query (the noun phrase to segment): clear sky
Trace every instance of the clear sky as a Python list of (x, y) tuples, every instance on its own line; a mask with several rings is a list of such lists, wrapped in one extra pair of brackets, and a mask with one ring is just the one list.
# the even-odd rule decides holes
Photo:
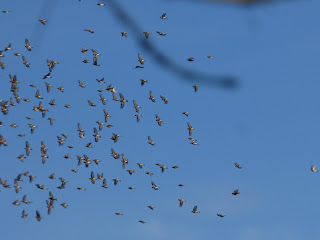
[[(0, 113), (0, 132), (8, 142), (8, 147), (0, 146), (1, 165), (0, 177), (11, 185), (10, 190), (0, 186), (1, 239), (73, 239), (199, 239), (280, 240), (317, 239), (320, 209), (319, 174), (310, 171), (311, 165), (319, 165), (320, 114), (319, 105), (319, 59), (320, 51), (319, 16), (320, 2), (315, 0), (286, 2), (245, 7), (222, 4), (177, 1), (123, 0), (118, 1), (142, 32), (138, 33), (114, 14), (115, 9), (105, 0), (106, 6), (97, 6), (97, 1), (31, 1), (1, 0), (0, 10), (10, 10), (7, 14), (0, 12), (1, 27), (0, 40), (1, 50), (11, 43), (13, 48), (3, 53), (2, 61), (8, 66), (0, 70), (0, 99), (7, 100), (11, 98), (9, 74), (18, 75), (19, 97), (32, 100), (10, 107), (8, 116)], [(172, 72), (173, 63), (189, 71), (201, 72), (207, 76), (234, 76), (238, 84), (236, 88), (226, 89), (197, 77), (191, 81)], [(104, 121), (103, 108), (112, 115), (107, 124), (113, 124), (113, 128), (103, 128), (99, 142), (95, 143), (92, 134), (97, 121)], [(110, 84), (129, 101), (122, 110), (119, 102), (112, 101), (112, 94), (104, 89)], [(130, 160), (126, 168), (138, 171), (131, 176), (123, 169), (120, 160), (111, 157), (111, 148), (124, 155)], [(26, 171), (36, 177), (31, 185), (25, 176), (19, 184), (22, 188), (17, 195), (14, 190), (14, 177)], [(100, 159), (102, 163), (78, 167), (76, 155), (87, 154), (90, 159)], [(49, 110), (45, 118), (31, 109), (40, 102), (34, 95), (39, 88), (44, 107)], [(109, 189), (102, 188), (102, 179), (93, 185), (89, 179), (91, 171), (105, 174)], [(49, 190), (58, 198), (51, 215), (47, 215), (46, 202)], [(143, 30), (152, 33), (147, 40), (154, 45), (153, 54), (138, 43), (144, 38)], [(48, 72), (46, 59), (60, 62), (51, 73), (52, 79), (42, 79)], [(46, 164), (41, 163), (40, 141), (45, 141), (49, 157)], [(26, 139), (33, 149), (23, 163), (16, 158), (23, 153)], [(195, 129), (192, 135), (200, 145), (191, 145), (187, 128), (188, 121)], [(136, 122), (132, 99), (140, 105), (141, 122)], [(98, 62), (101, 66), (92, 66), (92, 48), (101, 53)], [(159, 64), (160, 55), (156, 51), (160, 51), (171, 60), (169, 66)], [(86, 138), (80, 139), (76, 130), (78, 121), (86, 132)], [(31, 204), (11, 205), (14, 200), (21, 200), (25, 193)], [(68, 134), (65, 145), (58, 147), (57, 138), (62, 133)], [(133, 69), (138, 63), (138, 52), (145, 60), (144, 69)], [(21, 57), (13, 56), (17, 51), (30, 62), (30, 68), (25, 68)], [(56, 189), (60, 184), (58, 177), (64, 177), (68, 182), (65, 189)], [(98, 89), (104, 90), (103, 94), (108, 100), (104, 106), (99, 99)], [(120, 135), (117, 144), (110, 140), (113, 132)], [(30, 52), (25, 48), (25, 38), (29, 39), (32, 48)], [(160, 163), (169, 168), (163, 174), (156, 163)], [(50, 94), (46, 92), (45, 81), (53, 85)], [(31, 135), (28, 123), (36, 124), (37, 128)], [(155, 113), (164, 121), (161, 127), (156, 122)], [(37, 209), (43, 218), (40, 222), (34, 218)], [(156, 99), (155, 103), (148, 99), (150, 89)], [(116, 186), (112, 185), (114, 177), (123, 180)], [(22, 220), (21, 215), (23, 208), (30, 215)], [(52, 127), (49, 123), (48, 116), (57, 119)], [(48, 190), (37, 189), (36, 183), (43, 184)], [(196, 204), (200, 213), (195, 215), (191, 211)], [(144, 86), (140, 86), (140, 78), (149, 80)], [(156, 192), (151, 185), (153, 180), (160, 189)], [(168, 105), (161, 101), (160, 94), (168, 99)], [(231, 193), (237, 188), (241, 194), (234, 197)], [(148, 145), (148, 135), (157, 145)], [(66, 210), (60, 205), (63, 201), (70, 205)], [(56, 107), (48, 104), (51, 99), (56, 99)], [(54, 172), (57, 180), (49, 180), (49, 175)], [(187, 201), (179, 208), (179, 197)], [(137, 162), (145, 163), (144, 169), (139, 169)], [(47, 25), (40, 24), (39, 19), (47, 19)], [(78, 80), (82, 81), (86, 88), (78, 87)], [(198, 92), (193, 91), (194, 84), (200, 85)], [(233, 163), (238, 162), (243, 168), (238, 170)], [(86, 53), (81, 53), (82, 46), (90, 50)], [(88, 99), (98, 106), (89, 107)], [(159, 36), (156, 31), (164, 32), (167, 36)], [(64, 87), (64, 94), (58, 90), (59, 85)], [(63, 156), (68, 152), (71, 158), (66, 160)], [(217, 213), (225, 214), (225, 218), (218, 218)], [(127, 32), (128, 38), (121, 36), (122, 31)], [(92, 29), (96, 33), (92, 34), (83, 29)], [(87, 191), (79, 191), (76, 187), (84, 187)], [(165, 12), (168, 19), (159, 19)], [(184, 111), (190, 112), (189, 117), (182, 115)], [(105, 83), (96, 82), (104, 76)], [(154, 176), (147, 176), (146, 171), (153, 172)], [(84, 147), (91, 141), (93, 148)], [(156, 206), (154, 210), (149, 210), (148, 205)], [(186, 61), (194, 56), (195, 62)], [(64, 104), (70, 104), (71, 108), (64, 108)], [(27, 134), (23, 139), (17, 134)], [(16, 122), (17, 128), (9, 127)], [(125, 214), (117, 217), (116, 212)], [(216, 56), (209, 60), (208, 55)]]

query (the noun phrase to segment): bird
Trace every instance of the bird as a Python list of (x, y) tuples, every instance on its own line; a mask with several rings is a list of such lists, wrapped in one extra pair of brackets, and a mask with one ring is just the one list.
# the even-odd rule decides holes
[(88, 29), (85, 29), (83, 30), (93, 34), (94, 33), (96, 33), (92, 30)]
[(168, 99), (160, 95), (160, 98), (165, 102), (163, 103), (168, 104)]
[(109, 188), (107, 186), (107, 182), (105, 178), (103, 179), (103, 183), (102, 187), (105, 188)]
[(135, 114), (137, 115), (135, 115), (138, 123), (139, 121), (140, 123), (140, 120), (142, 116), (142, 115)]
[(119, 179), (113, 179), (114, 183), (115, 186), (116, 184), (117, 186), (118, 182), (122, 181)]
[(227, 215), (220, 214), (218, 214), (216, 215), (222, 218), (226, 216)]
[(69, 206), (65, 203), (61, 203), (60, 205), (65, 208), (67, 208)]
[(236, 196), (240, 194), (239, 190), (237, 189), (233, 191), (232, 194)]
[(22, 203), (29, 204), (32, 202), (28, 201), (27, 202), (26, 195), (24, 195), (21, 201)]
[(197, 211), (197, 206), (193, 206), (195, 207), (193, 208), (192, 213), (201, 213)]
[(99, 6), (104, 6), (106, 4), (100, 3), (96, 4)]
[(121, 32), (121, 35), (127, 38), (127, 32)]
[(95, 142), (98, 142), (100, 137), (102, 137), (98, 134), (98, 130), (94, 127), (94, 134), (93, 135), (95, 139)]
[(87, 53), (88, 49), (84, 49), (86, 48), (84, 47), (83, 46), (81, 52), (83, 53)]
[(26, 141), (25, 145), (26, 155), (29, 156), (30, 152), (32, 149), (32, 147), (31, 149), (28, 141)]
[(78, 79), (78, 83), (80, 87), (85, 88), (85, 86), (80, 79), (79, 81)]
[(144, 84), (148, 82), (148, 80), (142, 79), (140, 79), (141, 83), (141, 86), (145, 85)]
[(153, 94), (151, 90), (149, 93), (149, 99), (153, 102), (155, 102), (156, 101), (154, 97), (153, 98)]
[(26, 43), (25, 47), (26, 47), (28, 51), (31, 51), (33, 47), (31, 46), (28, 39), (25, 39), (25, 45)]
[(148, 208), (151, 208), (149, 209), (154, 210), (155, 207), (151, 205), (149, 205)]
[(195, 58), (191, 57), (186, 60), (188, 61), (194, 61), (194, 59)]
[(320, 170), (316, 170), (316, 165), (311, 165), (311, 171), (314, 172), (318, 172)]
[(117, 216), (124, 215), (122, 213), (117, 212), (115, 213)]
[(23, 63), (26, 67), (30, 67), (30, 63), (28, 63), (27, 59), (23, 56), (22, 55)]
[(155, 190), (159, 190), (159, 186), (158, 188), (157, 186), (152, 180), (151, 185), (152, 183), (152, 188)]
[(195, 92), (197, 92), (199, 87), (199, 85), (194, 85), (193, 87)]
[(44, 25), (46, 25), (47, 21), (44, 19), (39, 19), (40, 23)]
[(156, 114), (155, 113), (156, 120), (159, 126), (161, 126), (163, 121), (164, 120), (161, 120), (159, 116)]
[(163, 13), (160, 18), (163, 19), (169, 19), (166, 17), (166, 13)]
[(138, 54), (138, 60), (140, 63), (140, 64), (144, 65), (145, 60), (142, 58), (140, 54)]
[(235, 165), (238, 169), (242, 169), (243, 167), (236, 163), (234, 163)]
[(194, 129), (189, 122), (187, 123), (188, 127), (187, 129), (189, 130), (189, 136), (191, 136)]
[(22, 212), (22, 216), (20, 217), (24, 218), (27, 218), (28, 215), (25, 211), (24, 209)]
[(94, 177), (94, 173), (95, 172), (91, 171), (91, 177), (89, 179), (91, 180), (92, 184), (96, 184), (95, 183), (96, 178)]
[(155, 144), (152, 140), (150, 136), (148, 136), (148, 143), (153, 146), (155, 145)]
[(139, 220), (139, 222), (144, 224), (148, 222), (142, 221), (144, 220)]
[(150, 32), (142, 32), (145, 34), (145, 38), (147, 38), (148, 39), (150, 35)]
[(137, 101), (133, 100), (134, 107), (137, 113), (139, 113), (139, 109), (142, 108), (135, 102)]
[(41, 221), (41, 219), (42, 219), (38, 210), (36, 210), (36, 217), (37, 221)]
[(156, 32), (161, 36), (165, 36), (168, 35), (159, 31)]

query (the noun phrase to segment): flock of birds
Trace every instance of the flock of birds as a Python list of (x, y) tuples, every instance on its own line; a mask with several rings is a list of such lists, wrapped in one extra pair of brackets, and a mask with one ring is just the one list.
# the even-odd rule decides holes
[[(104, 118), (104, 122), (96, 121), (96, 125), (89, 134), (92, 141), (85, 145), (86, 148), (92, 148), (95, 143), (99, 142), (102, 136), (100, 135), (104, 127), (113, 128), (109, 121), (112, 116), (104, 107), (108, 99), (101, 93), (105, 91), (109, 92), (112, 100), (120, 103), (121, 110), (130, 102), (122, 94), (117, 91), (116, 87), (109, 84), (104, 90), (98, 89), (99, 95), (101, 102), (101, 106), (88, 99), (88, 105), (91, 107), (102, 107), (101, 114)], [(0, 131), (2, 127), (22, 128), (15, 123), (9, 122), (10, 111), (13, 111), (15, 106), (21, 102), (31, 102), (31, 99), (20, 97), (18, 76), (9, 74), (11, 86), (11, 91), (13, 96), (8, 100), (0, 99), (1, 111), (4, 117), (9, 120), (0, 121)], [(50, 112), (51, 108), (55, 107), (55, 99), (50, 99), (43, 97), (39, 89), (35, 84), (30, 84), (30, 87), (36, 89), (34, 97), (40, 102), (33, 106), (32, 110), (41, 113), (43, 120)], [(4, 189), (9, 189), (12, 185), (16, 193), (22, 192), (20, 184), (26, 178), (33, 185), (35, 176), (27, 170), (14, 178), (12, 182), (0, 178), (0, 182)], [(22, 62), (28, 69), (31, 65), (25, 56), (18, 52), (12, 53), (12, 47), (9, 43), (0, 53), (0, 66), (3, 71), (6, 67), (5, 60), (7, 56), (12, 54), (22, 58)], [(57, 199), (52, 188), (47, 187), (43, 184), (38, 183), (34, 185), (41, 190), (48, 190), (48, 199), (46, 200), (47, 214), (50, 215)], [(50, 82), (51, 74), (60, 62), (53, 60), (47, 60), (48, 73), (43, 76), (48, 98), (53, 87)], [(128, 160), (123, 153), (119, 153), (113, 148), (111, 148), (111, 156), (115, 159), (119, 159), (122, 165), (122, 169), (127, 171), (131, 175), (136, 174), (138, 171), (134, 169), (127, 169)], [(33, 150), (32, 144), (28, 141), (28, 134), (19, 133), (17, 137), (26, 138), (24, 152), (16, 158), (23, 163)], [(98, 159), (91, 159), (85, 154), (75, 156), (77, 159), (77, 167), (83, 165), (88, 169), (92, 163), (99, 165), (101, 161)], [(103, 173), (97, 173), (91, 171), (89, 179), (93, 185), (101, 181), (101, 187), (105, 189), (109, 188), (107, 181)], [(193, 138), (193, 131), (196, 129), (188, 122), (186, 122), (186, 129), (191, 145), (198, 145), (197, 139)], [(42, 164), (45, 164), (48, 158), (48, 149), (44, 141), (41, 141), (40, 155), (41, 153)], [(11, 203), (15, 206), (26, 205), (33, 203), (28, 201), (27, 194), (24, 194), (21, 200), (15, 200)], [(133, 106), (135, 110), (136, 121), (139, 123), (142, 117), (140, 113), (141, 106), (134, 100), (132, 100)], [(77, 127), (76, 132), (80, 139), (86, 138), (88, 132), (82, 128), (81, 123), (77, 123)], [(92, 64), (96, 66), (100, 66), (98, 61), (101, 54), (97, 51), (91, 48), (92, 56)], [(56, 137), (58, 146), (64, 146), (69, 134), (63, 133)], [(38, 127), (32, 123), (33, 118), (26, 116), (27, 120), (31, 122), (26, 125), (30, 128), (30, 134), (34, 133)], [(4, 147), (15, 143), (7, 141), (4, 135), (0, 134), (0, 147)], [(56, 189), (64, 189), (69, 181), (65, 177), (59, 177), (60, 184)], [(146, 61), (138, 52), (138, 60), (139, 64), (133, 68), (143, 68)], [(32, 52), (33, 47), (31, 42), (25, 38), (25, 46), (27, 53)], [(162, 126), (164, 121), (155, 113), (155, 120), (158, 125)], [(113, 133), (110, 139), (115, 143), (118, 142), (120, 135)], [(162, 164), (158, 163), (156, 165), (160, 168), (162, 173), (170, 168)], [(156, 145), (151, 136), (147, 136), (146, 142), (152, 146)], [(43, 220), (42, 215), (37, 209), (34, 217), (39, 221)], [(151, 181), (150, 187), (156, 191), (161, 188), (153, 181)], [(156, 99), (151, 91), (149, 91), (149, 100), (156, 103)], [(23, 208), (21, 218), (27, 218), (29, 213)], [(145, 167), (144, 163), (137, 162), (137, 167), (142, 171)], [(166, 105), (170, 100), (160, 94), (160, 98)], [(179, 197), (178, 202), (178, 206), (183, 207), (185, 200)], [(90, 50), (83, 47), (80, 51), (86, 56)], [(55, 124), (55, 119), (51, 117), (47, 118), (51, 126)], [(145, 79), (139, 79), (142, 87), (149, 82)], [(77, 81), (80, 88), (86, 88), (85, 84), (80, 80)], [(112, 179), (114, 187), (121, 181), (121, 179)], [(197, 206), (194, 206), (191, 213), (200, 213)], [(236, 196), (240, 194), (239, 189), (232, 191), (232, 195)], [(54, 172), (47, 177), (51, 180), (56, 179)], [(100, 84), (105, 84), (104, 78), (95, 80)], [(159, 17), (163, 20), (167, 20), (166, 12)], [(59, 204), (64, 208), (69, 207), (65, 201)], [(41, 24), (46, 25), (47, 21), (44, 19), (38, 19)], [(94, 35), (94, 30), (88, 29), (83, 30)], [(193, 85), (194, 92), (198, 92), (199, 86)], [(128, 38), (127, 32), (121, 32), (121, 36)], [(87, 57), (82, 63), (87, 64), (91, 62)], [(58, 90), (64, 93), (64, 87), (59, 85)], [(84, 191), (87, 189), (80, 186), (76, 188), (80, 191)], [(145, 37), (149, 38), (151, 32), (144, 32)], [(67, 159), (71, 158), (70, 154), (65, 154), (63, 158)], [(222, 218), (226, 216), (225, 214), (217, 213), (217, 216)], [(235, 168), (243, 169), (238, 163), (235, 163)], [(157, 34), (164, 37), (166, 34), (158, 31)], [(195, 60), (192, 56), (186, 60), (191, 62)], [(190, 112), (181, 112), (188, 118)], [(75, 168), (70, 170), (76, 174), (79, 171)], [(154, 210), (156, 206), (148, 205), (149, 209)], [(153, 172), (145, 171), (147, 175), (152, 176)], [(65, 104), (64, 108), (71, 108), (70, 104)], [(178, 169), (180, 166), (174, 165), (171, 169)], [(7, 15), (11, 11), (4, 10), (3, 13)], [(115, 215), (124, 215), (120, 212), (116, 212)], [(98, 6), (102, 7), (106, 4), (99, 3)], [(211, 60), (215, 56), (206, 56)], [(129, 186), (128, 189), (133, 190), (135, 187)], [(146, 221), (140, 219), (139, 222), (146, 223)], [(69, 150), (75, 147), (68, 145)], [(179, 184), (178, 187), (183, 187), (183, 184)], [(314, 166), (311, 171), (316, 171)], [(48, 107), (44, 106), (48, 103)]]

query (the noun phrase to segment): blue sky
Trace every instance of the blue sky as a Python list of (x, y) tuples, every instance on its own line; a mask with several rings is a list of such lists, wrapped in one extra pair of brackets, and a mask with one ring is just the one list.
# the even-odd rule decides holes
[[(205, 81), (188, 81), (160, 66), (151, 54), (138, 44), (136, 33), (116, 18), (106, 0), (106, 6), (98, 7), (96, 1), (79, 1), (33, 2), (3, 0), (0, 10), (10, 10), (8, 14), (0, 14), (2, 25), (0, 43), (2, 49), (11, 42), (12, 50), (3, 53), (6, 70), (0, 70), (0, 99), (7, 100), (11, 97), (9, 75), (17, 75), (20, 89), (19, 96), (32, 100), (11, 106), (7, 116), (0, 115), (3, 126), (0, 131), (9, 143), (7, 147), (0, 147), (1, 164), (0, 177), (12, 185), (11, 189), (0, 188), (2, 238), (11, 239), (26, 237), (30, 239), (75, 239), (99, 238), (122, 239), (233, 239), (247, 240), (288, 239), (317, 239), (316, 231), (320, 210), (319, 206), (318, 173), (310, 172), (310, 165), (318, 165), (320, 129), (318, 57), (320, 53), (318, 24), (320, 3), (314, 0), (261, 5), (248, 8), (222, 4), (170, 1), (124, 0), (118, 1), (143, 31), (151, 31), (150, 41), (174, 62), (183, 68), (215, 76), (235, 76), (240, 86), (234, 89), (223, 89)], [(119, 102), (112, 101), (112, 94), (106, 90), (102, 94), (109, 100), (105, 106), (100, 103), (98, 89), (105, 89), (111, 83), (129, 101), (122, 110)], [(97, 127), (96, 121), (103, 121), (104, 107), (112, 116), (107, 123), (115, 126), (110, 129), (105, 127), (100, 133), (102, 137), (98, 143), (94, 143), (92, 127)], [(16, 194), (13, 188), (13, 178), (27, 170), (36, 177), (32, 185), (24, 178), (20, 193)], [(135, 169), (138, 173), (131, 176), (121, 168), (121, 162), (110, 157), (111, 147), (130, 159), (126, 169)], [(58, 199), (50, 216), (46, 212), (47, 191), (35, 188), (37, 182), (50, 189)], [(99, 165), (77, 166), (76, 155), (84, 155), (102, 160)], [(40, 113), (31, 109), (40, 102), (34, 96), (38, 88), (43, 98), (42, 102), (49, 111), (46, 118), (42, 118)], [(102, 180), (93, 185), (89, 179), (91, 171), (105, 174), (109, 189), (101, 189)], [(85, 54), (80, 52), (83, 47), (98, 50), (100, 67), (92, 66), (92, 51)], [(24, 152), (25, 139), (29, 141), (33, 150), (23, 163), (16, 158)], [(46, 164), (41, 164), (40, 145), (42, 139), (48, 148), (49, 157)], [(63, 190), (57, 189), (61, 182), (47, 178), (53, 172), (69, 181)], [(59, 61), (48, 80), (41, 79), (48, 73), (46, 59)], [(193, 135), (200, 145), (193, 146), (188, 139), (187, 121), (195, 128)], [(136, 122), (132, 99), (141, 106), (141, 123)], [(33, 204), (16, 206), (10, 204), (15, 200), (21, 200), (24, 193)], [(57, 136), (64, 132), (69, 135), (64, 146), (58, 147)], [(86, 139), (80, 139), (76, 130), (78, 121), (86, 132)], [(138, 52), (146, 61), (144, 69), (133, 69), (138, 63)], [(30, 69), (23, 66), (21, 57), (13, 56), (17, 51), (30, 62)], [(33, 48), (30, 53), (23, 45), (26, 37)], [(155, 113), (165, 122), (160, 128), (155, 121)], [(28, 123), (39, 126), (34, 133), (30, 134)], [(121, 136), (115, 144), (110, 139), (114, 132)], [(160, 163), (170, 168), (163, 173), (155, 163)], [(45, 81), (54, 86), (50, 93), (46, 92)], [(36, 209), (44, 219), (38, 223), (35, 218)], [(155, 104), (148, 99), (150, 89), (156, 99)], [(161, 188), (157, 192), (151, 188), (151, 180)], [(112, 186), (113, 177), (123, 180), (116, 186)], [(20, 218), (23, 208), (30, 215), (25, 219)], [(186, 200), (183, 207), (179, 209), (178, 197)], [(149, 135), (157, 145), (151, 147), (147, 142)], [(168, 98), (168, 105), (160, 100), (160, 94)], [(139, 78), (149, 79), (141, 88)], [(39, 21), (41, 17), (49, 22), (44, 27)], [(103, 77), (106, 83), (101, 85), (95, 79)], [(200, 214), (190, 213), (196, 204)], [(52, 98), (56, 100), (56, 106), (47, 105)], [(144, 169), (138, 169), (137, 162), (145, 163)], [(94, 108), (88, 105), (87, 99), (98, 105)], [(47, 116), (57, 120), (50, 126)], [(243, 166), (241, 170), (234, 167), (234, 161)], [(128, 39), (121, 36), (122, 30), (128, 32)], [(165, 32), (168, 36), (158, 36), (155, 31)], [(87, 88), (79, 88), (78, 80), (82, 81)], [(200, 85), (198, 92), (193, 91), (193, 84)], [(155, 173), (152, 177), (145, 175), (146, 170)], [(217, 213), (227, 214), (225, 218), (217, 218)], [(163, 21), (160, 16), (166, 12), (168, 19)], [(239, 197), (230, 193), (239, 188)], [(93, 149), (84, 147), (89, 142), (93, 143)], [(69, 206), (66, 210), (60, 204), (65, 201)], [(60, 86), (65, 88), (64, 94), (56, 89)], [(87, 191), (78, 191), (76, 187), (86, 187)], [(195, 62), (187, 62), (188, 57), (195, 57)], [(15, 129), (10, 127), (11, 122), (20, 126)], [(23, 133), (28, 134), (24, 139), (16, 136)], [(148, 209), (147, 205), (155, 205), (155, 210)], [(65, 109), (63, 104), (70, 104), (72, 108)], [(83, 30), (92, 29), (95, 33), (91, 34)], [(62, 158), (69, 152), (71, 159)], [(188, 110), (189, 118), (181, 114)], [(116, 216), (115, 212), (122, 212), (124, 216)], [(207, 55), (214, 55), (215, 59), (208, 59)], [(85, 59), (89, 59), (89, 64), (81, 63)], [(37, 88), (31, 88), (28, 84), (35, 84)], [(180, 169), (171, 169), (176, 164)], [(148, 223), (139, 223), (140, 218)], [(73, 167), (78, 173), (70, 172)], [(33, 117), (27, 122), (26, 116)]]

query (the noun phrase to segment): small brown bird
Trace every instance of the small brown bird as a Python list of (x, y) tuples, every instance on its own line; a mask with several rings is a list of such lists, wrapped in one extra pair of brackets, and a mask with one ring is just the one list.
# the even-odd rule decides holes
[(166, 17), (166, 13), (165, 13), (163, 14), (162, 14), (160, 18), (163, 19), (169, 19)]
[(88, 49), (84, 49), (86, 48), (84, 47), (83, 46), (81, 52), (83, 53), (87, 53)]
[(117, 212), (115, 213), (117, 216), (124, 215), (122, 213)]
[(139, 222), (144, 224), (148, 222), (142, 221), (144, 220), (139, 220)]
[(42, 221), (40, 220), (42, 219), (38, 210), (36, 212), (36, 218), (38, 221)]
[(186, 60), (190, 61), (194, 61), (194, 59), (195, 58), (191, 57)]
[(87, 190), (84, 188), (79, 187), (76, 189), (81, 190)]
[(28, 63), (27, 59), (23, 56), (22, 55), (23, 63), (26, 67), (30, 67), (30, 63)]
[(120, 179), (113, 179), (114, 183), (114, 185), (115, 185), (119, 184), (117, 183), (122, 181)]
[(194, 85), (193, 87), (195, 92), (197, 92), (199, 87), (199, 85)]
[(184, 202), (186, 201), (183, 199), (178, 199), (179, 201), (179, 206), (182, 207)]
[(142, 116), (143, 115), (136, 115), (138, 114), (135, 115), (137, 119), (137, 122), (140, 122), (140, 120)]
[(226, 216), (227, 215), (220, 214), (218, 214), (216, 215), (222, 218)]
[(95, 104), (91, 101), (88, 99), (88, 102), (90, 106), (95, 107), (97, 105)]
[(26, 43), (25, 47), (26, 47), (28, 51), (31, 51), (33, 47), (31, 46), (28, 40), (29, 39), (25, 39), (25, 45)]
[(107, 122), (110, 116), (111, 118), (112, 116), (108, 114), (108, 113), (104, 108), (103, 112), (104, 111), (105, 122), (107, 123)]
[(163, 103), (168, 104), (168, 99), (160, 95), (160, 98), (165, 102)]
[(135, 102), (137, 101), (133, 100), (134, 107), (137, 113), (139, 113), (139, 109), (142, 108)]
[(92, 170), (91, 175), (89, 179), (91, 180), (92, 184), (95, 184), (95, 181), (96, 179), (94, 175), (94, 173)]
[(151, 208), (149, 209), (154, 210), (155, 207), (151, 205), (149, 205), (148, 208)]
[(44, 25), (46, 25), (47, 21), (44, 19), (39, 19), (40, 23)]
[[(93, 135), (95, 139), (95, 142), (98, 142), (100, 137), (101, 137), (98, 133), (97, 129), (94, 127), (94, 134)], [(116, 141), (115, 140), (115, 142), (116, 142)]]
[(28, 214), (27, 215), (24, 209), (22, 212), (22, 216), (20, 217), (24, 218), (27, 218)]
[(144, 164), (140, 163), (137, 163), (140, 169), (142, 169)]
[(144, 33), (146, 38), (148, 39), (150, 35), (150, 32), (142, 32)]
[(188, 127), (187, 129), (189, 130), (189, 136), (191, 136), (194, 129), (189, 122), (187, 123)]
[(21, 54), (20, 53), (16, 53), (13, 55), (17, 56), (21, 56)]
[(59, 90), (62, 92), (64, 92), (64, 88), (61, 86), (59, 86), (58, 89)]
[(159, 126), (161, 126), (163, 121), (164, 120), (161, 120), (159, 116), (156, 114), (155, 113), (156, 120)]
[(104, 123), (97, 121), (96, 122), (99, 126), (99, 131), (102, 131)]
[(94, 32), (94, 31), (89, 29), (85, 29), (83, 30), (93, 34)]
[(85, 63), (89, 63), (89, 60), (87, 59), (85, 59), (81, 62)]
[(234, 163), (235, 165), (238, 169), (242, 169), (243, 167), (236, 163)]
[(4, 51), (12, 50), (11, 47), (11, 43), (9, 43), (7, 47), (5, 47)]
[(209, 58), (211, 59), (216, 57), (210, 55), (206, 57)]
[(152, 180), (151, 185), (152, 183), (152, 188), (155, 190), (159, 190), (159, 186), (158, 188), (157, 186)]
[(100, 3), (96, 4), (99, 6), (104, 6), (106, 4)]
[(156, 32), (161, 36), (165, 36), (168, 35), (159, 31)]
[(44, 76), (43, 79), (52, 78), (51, 75), (50, 71), (49, 73)]
[(239, 193), (239, 189), (237, 189), (233, 191), (232, 194), (236, 196), (239, 195), (240, 191)]
[(65, 208), (67, 208), (69, 206), (65, 203), (61, 203), (60, 205)]
[(21, 202), (26, 204), (30, 204), (32, 202), (28, 201), (27, 202), (26, 196), (27, 195), (24, 195)]
[(186, 115), (184, 116), (189, 116), (189, 112), (183, 112), (182, 114)]
[(140, 54), (138, 54), (138, 60), (140, 63), (140, 64), (144, 65), (145, 60), (142, 58)]
[(127, 38), (127, 32), (121, 32), (121, 35)]
[(148, 136), (148, 143), (153, 146), (155, 145), (155, 144), (152, 140), (150, 136)]
[(56, 179), (54, 175), (56, 174), (54, 173), (53, 173), (48, 177), (51, 179)]
[(148, 80), (142, 79), (140, 79), (141, 83), (141, 86), (145, 85), (144, 84), (148, 82)]
[(146, 172), (147, 175), (152, 176), (154, 174), (152, 173), (148, 171), (149, 172)]
[(7, 10), (4, 10), (1, 12), (6, 13), (4, 14), (11, 12)]
[(311, 167), (311, 171), (314, 172), (318, 172), (320, 170), (316, 170), (316, 165), (312, 165)]
[(102, 187), (105, 188), (109, 188), (107, 186), (107, 182), (105, 178), (103, 179), (103, 183)]
[(136, 189), (135, 188), (131, 186), (129, 187), (128, 188), (128, 189), (132, 190)]
[(195, 207), (193, 208), (192, 213), (201, 213), (197, 211), (197, 206), (193, 206)]
[(152, 91), (150, 91), (149, 94), (149, 99), (153, 102), (155, 102), (156, 101), (154, 97), (153, 96)]

